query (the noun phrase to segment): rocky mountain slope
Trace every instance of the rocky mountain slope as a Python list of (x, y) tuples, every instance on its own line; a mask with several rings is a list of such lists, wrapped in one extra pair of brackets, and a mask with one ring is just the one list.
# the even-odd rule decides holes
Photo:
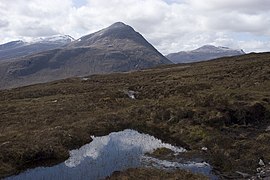
[[(238, 179), (254, 176), (267, 176), (266, 170), (269, 169), (270, 151), (270, 53), (262, 53), (223, 58), (216, 60), (185, 65), (169, 65), (158, 68), (127, 73), (115, 73), (107, 75), (94, 75), (83, 78), (73, 78), (8, 90), (0, 90), (0, 178), (12, 174), (20, 172), (29, 167), (56, 164), (63, 161), (69, 157), (69, 150), (77, 148), (92, 141), (90, 135), (99, 136), (126, 129), (134, 129), (154, 136), (168, 143), (188, 149), (177, 158), (195, 159), (201, 159), (211, 164), (220, 179)], [(135, 170), (122, 174), (122, 177), (138, 175), (143, 179), (156, 171)], [(168, 174), (164, 171), (157, 173), (166, 177), (177, 177), (181, 179), (182, 173)], [(155, 153), (160, 158), (174, 158), (174, 154), (168, 156), (163, 150)], [(261, 159), (265, 165), (261, 165)]]
[(148, 68), (160, 65), (173, 63), (160, 53), (137, 32), (131, 27), (122, 23), (118, 22), (105, 29), (83, 37), (67, 45), (67, 47), (60, 49), (54, 49), (49, 51), (43, 52), (20, 58), (0, 61), (0, 89), (15, 87), (66, 78), (76, 76), (84, 76), (92, 74), (96, 74), (114, 72), (122, 72)]
[(242, 50), (236, 50), (225, 47), (217, 47), (210, 45), (206, 45), (191, 51), (183, 51), (166, 55), (166, 57), (170, 60), (175, 63), (186, 63), (202, 61), (214, 59), (222, 57), (236, 56), (245, 54), (246, 53)]
[(47, 37), (41, 38), (37, 38), (30, 42), (25, 42), (20, 40), (18, 41), (14, 41), (10, 42), (0, 45), (0, 61), (6, 59), (16, 58), (36, 53), (53, 49), (62, 47), (75, 40), (73, 38), (67, 35), (56, 35), (54, 36)]

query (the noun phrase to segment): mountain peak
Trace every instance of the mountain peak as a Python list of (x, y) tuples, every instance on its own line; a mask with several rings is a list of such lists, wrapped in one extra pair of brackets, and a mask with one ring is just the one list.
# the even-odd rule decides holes
[(219, 46), (217, 47), (213, 45), (205, 45), (203, 46), (198, 48), (194, 50), (188, 51), (183, 51), (176, 53), (168, 54), (166, 57), (175, 63), (185, 63), (196, 62), (201, 61), (214, 59), (222, 57), (235, 56), (242, 55), (246, 53), (243, 50), (239, 49), (234, 49), (227, 47)]
[(96, 33), (98, 34), (105, 35), (117, 35), (115, 34), (122, 36), (123, 34), (130, 33), (135, 33), (135, 31), (131, 26), (127, 25), (122, 22), (117, 22), (115, 23), (104, 29), (103, 29)]
[(212, 52), (221, 53), (219, 52), (238, 51), (244, 54), (243, 50), (239, 49), (234, 49), (227, 47), (221, 46), (217, 46), (219, 47), (212, 45), (205, 45), (203, 46), (198, 48), (190, 52), (208, 52), (206, 53)]
[(127, 25), (122, 22), (117, 22), (108, 27), (111, 28), (116, 28), (129, 26)]
[(208, 51), (206, 52), (211, 51), (215, 51), (219, 50), (219, 48), (213, 45), (205, 45), (203, 46), (198, 48), (192, 51), (201, 52)]
[[(32, 54), (28, 56), (23, 56), (16, 59), (14, 63), (6, 63), (2, 67), (0, 63), (0, 69), (5, 71), (0, 73), (0, 87), (14, 87), (36, 83), (45, 82), (69, 77), (80, 76), (86, 76), (94, 74), (117, 72), (124, 72), (142, 69), (149, 68), (159, 65), (168, 64), (172, 63), (159, 52), (139, 33), (129, 26), (118, 22), (106, 28), (94, 33), (82, 37), (60, 48), (54, 49), (36, 54)], [(48, 45), (43, 43), (37, 43), (28, 45), (34, 47), (44, 45)], [(52, 37), (48, 40), (62, 39), (62, 37)], [(59, 45), (55, 43), (51, 43), (54, 45)], [(14, 80), (12, 83), (10, 79)]]
[(99, 31), (82, 37), (76, 41), (72, 42), (69, 46), (70, 47), (100, 47), (104, 45), (108, 47), (114, 46), (118, 46), (124, 48), (128, 47), (128, 41), (131, 42), (131, 41), (137, 44), (139, 44), (143, 46), (153, 48), (143, 37), (142, 35), (135, 31), (132, 27), (121, 22), (116, 22), (108, 27), (103, 29)]

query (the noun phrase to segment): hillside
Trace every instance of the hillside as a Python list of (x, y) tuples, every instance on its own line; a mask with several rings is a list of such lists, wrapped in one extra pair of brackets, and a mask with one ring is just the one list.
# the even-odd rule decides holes
[[(210, 163), (220, 178), (243, 178), (242, 173), (256, 176), (256, 168), (260, 167), (259, 160), (263, 159), (267, 169), (270, 158), (270, 53), (260, 53), (219, 59), (211, 61), (182, 65), (169, 65), (153, 69), (124, 73), (115, 73), (107, 75), (93, 75), (86, 78), (73, 78), (8, 90), (0, 90), (0, 177), (13, 174), (34, 166), (56, 164), (68, 158), (68, 150), (77, 148), (91, 141), (90, 135), (105, 135), (111, 132), (129, 128), (153, 135), (167, 142), (184, 147), (190, 151), (182, 155), (188, 158), (200, 158)], [(135, 99), (129, 98), (126, 92), (135, 90)], [(201, 151), (202, 147), (207, 147), (207, 151)], [(149, 174), (142, 170), (142, 176)], [(165, 177), (174, 177), (171, 173)], [(134, 174), (134, 169), (127, 174)], [(139, 175), (140, 171), (135, 171)]]
[(172, 53), (165, 56), (170, 60), (175, 63), (187, 63), (203, 61), (219, 58), (224, 57), (238, 56), (246, 53), (242, 50), (231, 49), (227, 47), (217, 47), (210, 45), (206, 45), (197, 49), (189, 51), (181, 51), (176, 53)]
[(53, 49), (60, 48), (75, 40), (73, 38), (67, 35), (54, 35), (56, 36), (51, 36), (43, 38), (34, 39), (33, 41), (29, 42), (25, 42), (20, 40), (16, 41), (14, 41), (3, 44), (0, 45), (0, 61), (2, 60), (14, 58), (18, 58), (20, 57), (29, 55)]
[(172, 62), (167, 59), (161, 54), (138, 33), (131, 27), (122, 23), (118, 22), (100, 31), (83, 37), (70, 43), (64, 48), (52, 50), (10, 60), (4, 60), (0, 61), (0, 89), (10, 88), (32, 84), (45, 82), (77, 76), (84, 76), (94, 74), (101, 74), (113, 72), (122, 72), (143, 69), (165, 64), (171, 64)]

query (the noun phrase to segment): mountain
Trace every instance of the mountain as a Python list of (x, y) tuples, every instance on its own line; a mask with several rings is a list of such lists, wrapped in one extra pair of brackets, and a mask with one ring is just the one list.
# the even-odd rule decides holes
[(69, 43), (69, 47), (100, 47), (102, 48), (107, 47), (108, 50), (112, 47), (118, 47), (121, 49), (133, 49), (136, 45), (136, 47), (141, 46), (149, 48), (152, 50), (154, 50), (153, 46), (146, 41), (143, 37), (142, 35), (137, 32), (131, 27), (121, 22), (117, 22), (105, 29), (103, 29), (95, 33), (88, 35), (84, 36), (70, 44)]
[(35, 39), (29, 42), (25, 42), (20, 40), (19, 41), (15, 41), (9, 42), (5, 44), (0, 45), (0, 61), (6, 59), (16, 58), (36, 53), (62, 47), (75, 40), (73, 38), (67, 35), (56, 35), (54, 36), (44, 37)]
[(64, 47), (60, 49), (56, 49), (10, 60), (6, 60), (0, 61), (0, 89), (27, 85), (37, 83), (46, 82), (69, 77), (78, 76), (84, 76), (92, 74), (108, 73), (113, 72), (124, 72), (134, 70), (149, 68), (159, 65), (172, 63), (160, 53), (137, 32), (131, 27), (120, 22), (118, 22), (104, 29), (90, 35), (84, 36), (79, 39), (68, 44)]
[(180, 51), (182, 52), (168, 54), (166, 57), (170, 60), (175, 63), (185, 63), (196, 62), (201, 61), (214, 59), (222, 57), (235, 56), (242, 55), (246, 53), (242, 50), (239, 50), (231, 49), (227, 47), (216, 47), (212, 45), (206, 45), (191, 51)]

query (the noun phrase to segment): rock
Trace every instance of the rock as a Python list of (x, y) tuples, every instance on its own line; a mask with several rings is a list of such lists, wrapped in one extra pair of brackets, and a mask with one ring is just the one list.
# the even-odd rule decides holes
[(136, 99), (135, 96), (135, 95), (137, 92), (130, 90), (125, 91), (123, 92), (128, 95), (128, 97), (132, 99)]
[(209, 149), (206, 147), (202, 147), (201, 151), (202, 150), (203, 151), (207, 151)]
[(82, 81), (86, 81), (90, 78), (82, 78)]
[(265, 166), (265, 164), (261, 158), (259, 161), (259, 165), (261, 166)]
[(135, 92), (133, 91), (128, 91), (128, 95), (131, 99), (135, 99)]

